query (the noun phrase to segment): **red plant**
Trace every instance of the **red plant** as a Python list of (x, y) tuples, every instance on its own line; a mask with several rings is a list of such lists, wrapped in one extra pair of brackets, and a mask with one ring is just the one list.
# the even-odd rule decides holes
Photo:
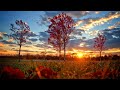
[(96, 78), (99, 79), (119, 79), (120, 78), (120, 74), (118, 70), (113, 70), (108, 69), (104, 70), (99, 70), (93, 73), (91, 73), (91, 76)]
[(19, 69), (17, 67), (16, 69), (10, 66), (7, 66), (3, 67), (3, 68), (1, 72), (1, 77), (0, 78), (4, 80), (9, 79), (24, 79), (25, 77), (24, 73)]
[(64, 13), (60, 13), (62, 14), (57, 15), (50, 19), (51, 25), (49, 25), (49, 28), (47, 32), (51, 35), (50, 36), (48, 39), (48, 43), (50, 43), (55, 48), (59, 51), (59, 58), (60, 56), (62, 47), (63, 47), (64, 53), (64, 59), (65, 61), (66, 48), (67, 42), (68, 44), (69, 36), (74, 29), (73, 25), (74, 27), (74, 22), (72, 18)]
[(43, 77), (48, 79), (57, 78), (57, 72), (56, 72), (49, 68), (42, 66), (40, 66), (36, 68), (37, 73), (40, 79), (41, 78)]

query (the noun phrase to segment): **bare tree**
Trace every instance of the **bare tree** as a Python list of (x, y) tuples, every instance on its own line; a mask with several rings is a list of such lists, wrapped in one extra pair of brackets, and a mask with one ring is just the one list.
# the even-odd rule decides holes
[(69, 37), (69, 36), (74, 29), (73, 25), (74, 27), (74, 22), (72, 18), (64, 13), (60, 13), (62, 14), (59, 14), (50, 19), (51, 25), (49, 27), (48, 31), (47, 31), (50, 35), (49, 39), (48, 37), (48, 42), (52, 44), (59, 52), (59, 56), (60, 55), (62, 48), (64, 51), (64, 61), (66, 58), (65, 59), (66, 51), (66, 47), (68, 43)]
[(14, 24), (11, 24), (11, 28), (9, 29), (13, 32), (10, 34), (10, 38), (11, 37), (16, 41), (19, 46), (19, 63), (20, 61), (20, 56), (21, 48), (22, 44), (26, 42), (26, 40), (27, 36), (30, 31), (30, 28), (27, 23), (22, 21), (23, 20), (16, 20), (15, 22), (18, 27), (15, 27)]
[(100, 53), (100, 60), (101, 62), (101, 57), (102, 51), (104, 48), (104, 44), (106, 40), (105, 36), (101, 34), (98, 33), (98, 37), (96, 37), (94, 43), (95, 41), (94, 45), (94, 49), (95, 47)]

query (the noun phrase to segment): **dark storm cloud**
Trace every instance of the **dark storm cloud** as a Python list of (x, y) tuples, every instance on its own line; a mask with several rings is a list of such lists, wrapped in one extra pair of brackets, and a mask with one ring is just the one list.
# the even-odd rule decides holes
[(33, 38), (32, 38), (28, 40), (31, 40), (29, 41), (35, 42), (39, 39)]

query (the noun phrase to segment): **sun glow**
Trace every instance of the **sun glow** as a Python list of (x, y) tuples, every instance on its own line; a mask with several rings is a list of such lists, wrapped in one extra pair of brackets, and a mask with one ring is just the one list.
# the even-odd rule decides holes
[(83, 53), (77, 53), (77, 55), (80, 59), (81, 58), (83, 57)]

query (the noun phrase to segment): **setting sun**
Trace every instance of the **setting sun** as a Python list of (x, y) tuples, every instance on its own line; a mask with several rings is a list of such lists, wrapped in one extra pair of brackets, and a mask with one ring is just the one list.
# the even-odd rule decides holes
[(80, 58), (84, 57), (83, 56), (83, 54), (81, 53), (77, 53), (77, 56)]

